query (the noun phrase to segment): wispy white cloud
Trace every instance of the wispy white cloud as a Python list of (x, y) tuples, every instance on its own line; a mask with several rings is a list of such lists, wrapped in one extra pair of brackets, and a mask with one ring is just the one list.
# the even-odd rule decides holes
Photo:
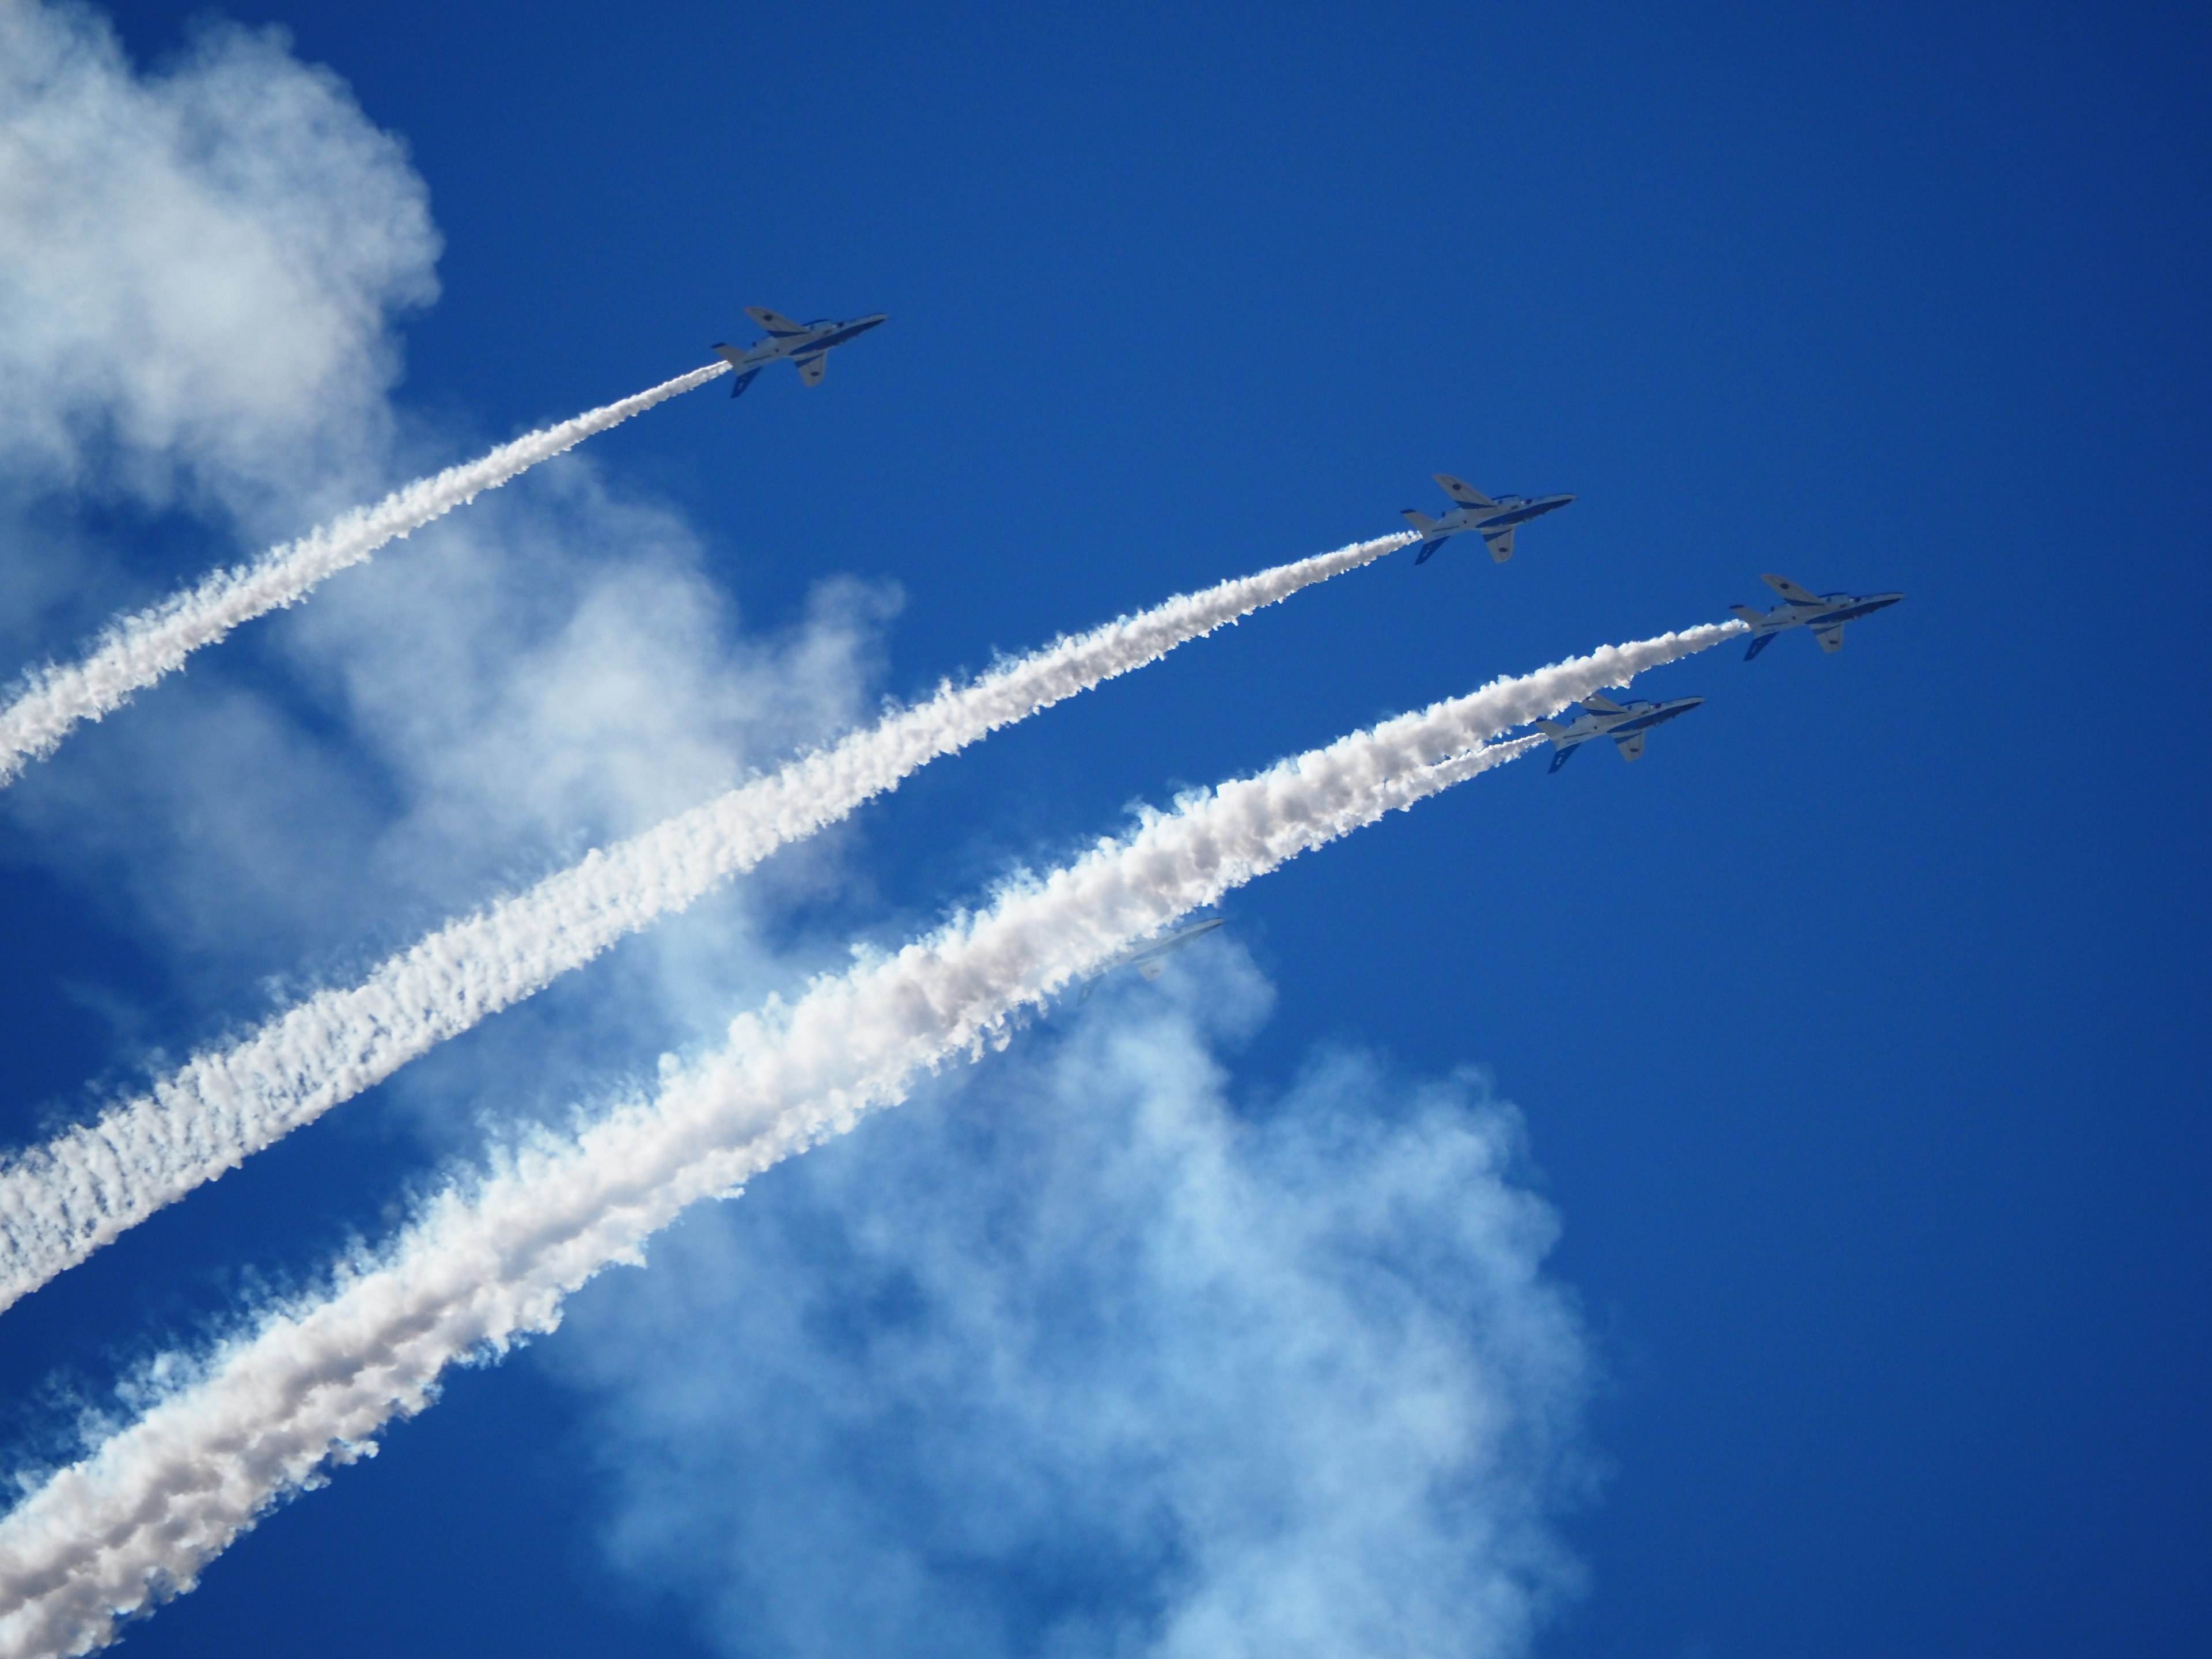
[(1459, 1656), (1516, 1654), (1577, 1571), (1550, 1523), (1584, 1485), (1577, 1423), (1589, 1366), (1571, 1301), (1540, 1269), (1556, 1224), (1515, 1176), (1520, 1126), (1475, 1074), (1408, 1083), (1359, 1053), (1321, 1052), (1280, 1100), (1237, 1105), (1219, 1048), (1264, 1003), (1264, 989), (1235, 953), (1209, 945), (1154, 988), (1099, 999), (1076, 1027), (754, 1184), (744, 1203), (696, 1213), (656, 1252), (651, 1273), (583, 1296), (544, 1362), (599, 1396), (587, 1443), (611, 1489), (605, 1546), (628, 1574), (693, 1602), (714, 1645), (738, 1659), (817, 1653), (1291, 1659), (1377, 1651)]
[(398, 142), (368, 122), (337, 76), (293, 58), (283, 33), (211, 25), (166, 73), (137, 74), (104, 21), (88, 9), (10, 0), (0, 8), (0, 216), (9, 243), (0, 276), (0, 465), (65, 485), (165, 500), (179, 492), (249, 515), (298, 509), (303, 482), (374, 466), (390, 424), (385, 394), (398, 372), (390, 313), (433, 299), (438, 243), (423, 187)]

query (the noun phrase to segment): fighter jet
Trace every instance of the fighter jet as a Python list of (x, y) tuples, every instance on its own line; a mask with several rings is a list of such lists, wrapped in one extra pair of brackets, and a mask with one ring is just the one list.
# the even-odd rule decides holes
[(805, 386), (819, 386), (825, 374), (825, 353), (887, 320), (887, 313), (845, 321), (821, 319), (802, 325), (766, 307), (752, 307), (745, 313), (766, 331), (766, 337), (744, 349), (719, 343), (712, 348), (733, 368), (732, 398), (742, 394), (763, 368), (779, 361), (794, 362)]
[(1703, 697), (1687, 697), (1657, 702), (1633, 700), (1623, 705), (1595, 694), (1580, 699), (1583, 713), (1570, 725), (1540, 719), (1533, 723), (1556, 747), (1549, 771), (1557, 772), (1581, 744), (1598, 738), (1612, 738), (1626, 760), (1632, 762), (1643, 756), (1646, 733), (1651, 728), (1702, 704)]
[(1512, 557), (1515, 530), (1520, 524), (1570, 503), (1576, 498), (1569, 494), (1530, 499), (1510, 495), (1493, 500), (1451, 476), (1439, 473), (1433, 477), (1455, 504), (1440, 521), (1412, 508), (1403, 509), (1403, 516), (1422, 536), (1420, 549), (1414, 563), (1425, 562), (1449, 537), (1466, 532), (1480, 533), (1496, 562), (1503, 562)]
[(1224, 919), (1215, 915), (1190, 923), (1132, 946), (1101, 966), (1085, 985), (1079, 1001), (1086, 1001), (1097, 983), (1107, 975), (1124, 967), (1134, 966), (1147, 982), (1157, 981), (1164, 971), (1164, 958), (1224, 925)]
[(1744, 660), (1754, 659), (1778, 633), (1799, 626), (1809, 627), (1825, 652), (1832, 653), (1842, 647), (1844, 623), (1900, 601), (1901, 592), (1859, 597), (1840, 592), (1818, 596), (1783, 577), (1767, 574), (1761, 578), (1782, 598), (1784, 603), (1765, 614), (1746, 605), (1731, 606), (1735, 615), (1751, 626), (1753, 635)]

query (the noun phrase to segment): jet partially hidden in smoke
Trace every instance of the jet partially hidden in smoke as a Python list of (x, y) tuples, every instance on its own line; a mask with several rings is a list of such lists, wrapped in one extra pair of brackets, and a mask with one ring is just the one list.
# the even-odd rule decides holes
[(713, 348), (734, 370), (732, 397), (741, 395), (764, 366), (787, 359), (796, 364), (803, 386), (818, 386), (826, 374), (826, 352), (887, 320), (887, 313), (847, 320), (820, 319), (803, 325), (766, 307), (752, 307), (745, 313), (766, 331), (764, 337), (746, 349), (718, 343)]
[(1533, 722), (1556, 749), (1549, 771), (1557, 772), (1581, 744), (1598, 738), (1612, 738), (1626, 760), (1635, 761), (1643, 755), (1647, 731), (1703, 703), (1702, 697), (1687, 697), (1659, 702), (1632, 700), (1624, 705), (1594, 693), (1579, 699), (1583, 711), (1571, 724), (1542, 719)]
[(1084, 985), (1079, 1001), (1086, 1001), (1093, 989), (1103, 977), (1125, 967), (1133, 966), (1146, 981), (1156, 981), (1164, 971), (1164, 958), (1196, 941), (1199, 938), (1223, 926), (1225, 919), (1215, 914), (1184, 925), (1133, 945), (1103, 965)]

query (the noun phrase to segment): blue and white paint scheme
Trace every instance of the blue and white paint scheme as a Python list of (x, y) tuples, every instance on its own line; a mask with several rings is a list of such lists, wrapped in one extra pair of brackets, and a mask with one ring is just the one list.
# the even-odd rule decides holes
[(1452, 476), (1438, 473), (1433, 477), (1455, 505), (1439, 520), (1411, 508), (1403, 509), (1403, 516), (1423, 538), (1414, 563), (1425, 562), (1445, 541), (1456, 534), (1478, 533), (1488, 546), (1494, 562), (1503, 563), (1512, 556), (1516, 528), (1524, 522), (1571, 503), (1575, 498), (1571, 494), (1529, 498), (1510, 495), (1492, 499)]
[(1736, 616), (1750, 626), (1753, 636), (1744, 660), (1754, 659), (1777, 634), (1800, 626), (1809, 628), (1825, 652), (1832, 653), (1843, 646), (1844, 623), (1899, 602), (1905, 595), (1895, 592), (1859, 597), (1843, 592), (1817, 595), (1780, 575), (1765, 574), (1761, 577), (1784, 602), (1766, 613), (1742, 605), (1731, 607)]
[(733, 368), (732, 398), (743, 393), (763, 368), (784, 360), (795, 363), (803, 386), (818, 386), (826, 373), (825, 353), (889, 319), (884, 313), (849, 320), (821, 319), (803, 325), (764, 307), (747, 307), (746, 313), (765, 331), (765, 337), (745, 349), (717, 343), (713, 349)]
[(1191, 921), (1129, 947), (1102, 966), (1085, 984), (1079, 1000), (1086, 1000), (1099, 981), (1122, 968), (1134, 966), (1146, 981), (1156, 981), (1164, 971), (1164, 958), (1223, 926), (1225, 919), (1215, 914)]
[(1653, 727), (1671, 720), (1703, 703), (1703, 697), (1686, 697), (1656, 702), (1636, 700), (1619, 704), (1601, 696), (1591, 695), (1581, 699), (1582, 714), (1571, 724), (1540, 719), (1533, 723), (1556, 749), (1549, 771), (1557, 772), (1581, 744), (1600, 738), (1611, 738), (1626, 761), (1633, 762), (1643, 756), (1646, 734)]

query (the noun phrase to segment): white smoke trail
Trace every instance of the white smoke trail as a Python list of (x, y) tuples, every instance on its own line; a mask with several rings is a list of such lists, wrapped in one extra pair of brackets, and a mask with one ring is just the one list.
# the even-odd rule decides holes
[(0, 1166), (0, 1310), (3, 1310), (149, 1215), (479, 1021), (522, 999), (791, 842), (815, 832), (934, 759), (1315, 583), (1368, 563), (1415, 538), (1401, 532), (1216, 585), (1018, 658), (966, 686), (945, 685), (933, 698), (672, 819), (422, 940), (353, 987), (321, 992), (223, 1051), (196, 1056), (153, 1088)]
[(380, 549), (593, 435), (728, 371), (728, 364), (717, 363), (687, 373), (643, 392), (514, 440), (480, 458), (406, 485), (371, 507), (356, 509), (246, 564), (216, 571), (190, 590), (111, 623), (91, 654), (73, 665), (46, 665), (27, 671), (15, 698), (0, 711), (0, 787), (12, 782), (30, 762), (52, 753), (76, 725), (105, 718), (134, 694), (182, 666), (191, 652), (219, 641), (235, 627), (274, 610), (295, 604), (326, 577), (369, 558)]
[(198, 1573), (278, 1498), (310, 1484), (327, 1465), (370, 1454), (385, 1424), (427, 1406), (446, 1365), (556, 1326), (564, 1297), (610, 1263), (639, 1261), (644, 1241), (697, 1199), (732, 1191), (771, 1164), (851, 1127), (864, 1112), (896, 1103), (929, 1067), (1009, 1040), (1011, 1018), (1154, 929), (1299, 854), (1525, 751), (1539, 739), (1488, 744), (1501, 731), (1743, 630), (1734, 622), (1609, 648), (1393, 720), (1182, 802), (1044, 878), (1011, 886), (989, 909), (734, 1022), (725, 1049), (665, 1082), (656, 1098), (617, 1108), (570, 1141), (543, 1136), (467, 1187), (447, 1189), (379, 1263), (355, 1266), (326, 1299), (285, 1311), (209, 1361), (201, 1376), (31, 1493), (0, 1526), (0, 1659), (84, 1653), (112, 1639), (118, 1620), (191, 1588)]

